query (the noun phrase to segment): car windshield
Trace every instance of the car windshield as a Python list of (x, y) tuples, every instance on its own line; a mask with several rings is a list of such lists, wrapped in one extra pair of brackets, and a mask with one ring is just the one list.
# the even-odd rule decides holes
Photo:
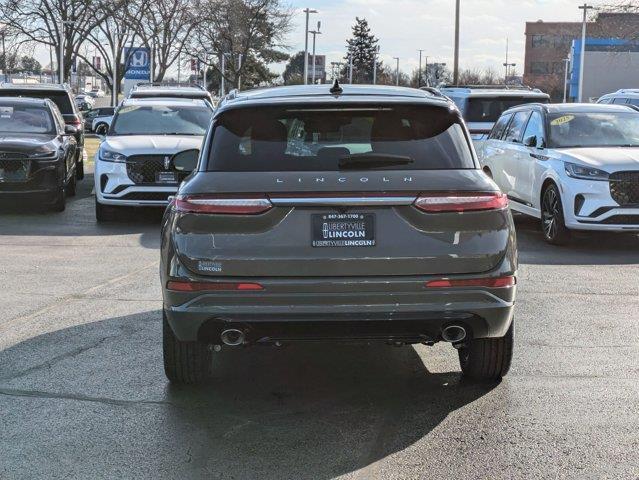
[(74, 110), (68, 93), (64, 91), (42, 91), (25, 89), (23, 90), (16, 90), (8, 89), (4, 91), (0, 89), (0, 97), (25, 97), (43, 99), (49, 99), (54, 102), (62, 114), (74, 114)]
[(216, 119), (208, 166), (210, 171), (318, 171), (370, 169), (417, 170), (452, 169), (471, 169), (475, 166), (459, 116), (455, 113), (437, 106), (385, 106), (360, 104), (351, 106), (295, 105), (284, 107), (258, 107), (233, 109), (222, 114)]
[(163, 105), (145, 106), (133, 105), (120, 108), (108, 135), (204, 135), (213, 113), (209, 108), (203, 106), (183, 105)]
[(634, 112), (599, 112), (597, 113), (562, 113), (549, 115), (549, 147), (554, 148), (585, 147), (639, 147), (639, 114)]
[(479, 97), (469, 98), (467, 107), (464, 116), (467, 122), (488, 122), (493, 123), (497, 121), (503, 112), (513, 107), (524, 104), (533, 103), (547, 103), (548, 99), (537, 97), (531, 97), (521, 96), (515, 97), (509, 96), (507, 97)]
[(38, 134), (53, 133), (55, 130), (52, 116), (47, 108), (29, 105), (22, 105), (15, 103), (0, 103), (0, 133), (17, 133)]

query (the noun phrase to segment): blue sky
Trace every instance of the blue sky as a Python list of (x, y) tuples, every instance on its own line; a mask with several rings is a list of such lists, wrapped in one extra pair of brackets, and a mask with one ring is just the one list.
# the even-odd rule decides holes
[[(321, 20), (323, 34), (317, 37), (317, 54), (327, 54), (327, 62), (340, 59), (344, 54), (345, 41), (350, 35), (350, 28), (356, 16), (363, 17), (369, 21), (372, 31), (380, 39), (381, 57), (387, 63), (392, 62), (392, 57), (400, 56), (400, 68), (407, 72), (418, 67), (418, 49), (424, 49), (424, 55), (429, 55), (429, 61), (443, 61), (452, 65), (454, 28), (454, 0), (293, 0), (290, 4), (295, 9), (294, 28), (287, 39), (292, 51), (302, 50), (304, 43), (304, 14), (300, 11), (307, 6), (319, 10), (319, 14), (311, 15), (311, 25), (315, 26), (317, 20)], [(464, 68), (492, 68), (499, 72), (503, 71), (507, 37), (510, 45), (510, 62), (517, 62), (517, 71), (521, 74), (523, 69), (525, 22), (538, 20), (551, 21), (581, 21), (581, 11), (577, 8), (584, 1), (548, 0), (462, 0), (460, 66)], [(590, 2), (596, 5), (603, 2)]]

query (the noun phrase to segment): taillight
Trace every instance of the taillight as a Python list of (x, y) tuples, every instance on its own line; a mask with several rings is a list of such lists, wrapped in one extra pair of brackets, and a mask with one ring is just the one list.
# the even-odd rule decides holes
[(82, 125), (82, 123), (80, 119), (78, 118), (74, 118), (67, 122), (64, 122), (70, 125), (77, 127)]
[(261, 214), (271, 209), (272, 205), (268, 198), (264, 196), (257, 196), (245, 195), (241, 196), (221, 195), (184, 195), (178, 196), (175, 200), (175, 207), (178, 212), (187, 213), (214, 214), (229, 214), (250, 215)]
[(485, 210), (501, 209), (507, 207), (508, 203), (506, 195), (500, 192), (459, 192), (457, 193), (425, 193), (420, 195), (414, 202), (414, 206), (422, 211), (432, 213), (455, 212), (480, 211)]
[(263, 286), (257, 283), (248, 283), (244, 282), (240, 283), (228, 282), (200, 282), (178, 281), (169, 281), (167, 284), (167, 289), (172, 291), (185, 292), (214, 291), (260, 291), (264, 289)]
[(476, 287), (497, 288), (510, 287), (516, 285), (516, 278), (513, 276), (503, 276), (505, 277), (487, 278), (457, 279), (444, 279), (434, 280), (426, 282), (425, 286), (429, 288), (441, 288), (464, 287)]

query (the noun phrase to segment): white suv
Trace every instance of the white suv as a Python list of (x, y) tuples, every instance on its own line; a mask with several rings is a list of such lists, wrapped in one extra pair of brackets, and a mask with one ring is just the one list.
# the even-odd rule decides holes
[(639, 112), (627, 105), (565, 104), (536, 105), (521, 105), (504, 112), (478, 152), (484, 170), (509, 198), (512, 209), (541, 219), (541, 225), (546, 241), (553, 244), (564, 244), (570, 239), (571, 230), (639, 231)]
[(176, 166), (175, 157), (182, 152), (197, 152), (210, 122), (213, 111), (209, 103), (201, 100), (155, 99), (127, 99), (117, 110), (107, 134), (95, 155), (95, 173), (96, 217), (99, 222), (114, 219), (116, 206), (167, 206), (169, 197), (175, 193), (180, 183), (190, 172)]
[(470, 131), (472, 140), (476, 143), (486, 139), (496, 121), (505, 110), (521, 104), (536, 103), (550, 103), (549, 95), (539, 90), (521, 86), (494, 85), (490, 86), (476, 86), (448, 86), (439, 88), (440, 92), (450, 98), (458, 107)]
[(639, 89), (621, 89), (616, 92), (604, 95), (598, 99), (597, 104), (612, 104), (631, 105), (639, 108)]

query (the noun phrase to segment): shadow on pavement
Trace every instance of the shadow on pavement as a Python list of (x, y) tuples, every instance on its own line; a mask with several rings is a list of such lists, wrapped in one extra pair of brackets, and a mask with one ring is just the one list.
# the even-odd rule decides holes
[(566, 246), (554, 246), (545, 242), (539, 224), (539, 220), (524, 215), (516, 214), (514, 216), (517, 233), (520, 263), (525, 264), (560, 265), (614, 265), (635, 264), (639, 263), (639, 235), (630, 233), (580, 232), (573, 233), (572, 241)]
[[(371, 466), (374, 462), (407, 449), (437, 427), (449, 414), (487, 394), (493, 387), (463, 382), (459, 372), (429, 374), (416, 350), (410, 347), (306, 345), (280, 349), (258, 348), (228, 351), (216, 354), (213, 381), (198, 387), (176, 387), (167, 383), (161, 371), (160, 311), (127, 316), (61, 330), (27, 340), (0, 353), (0, 400), (4, 405), (6, 434), (13, 440), (4, 452), (6, 464), (35, 469), (55, 468), (55, 462), (72, 466), (67, 471), (84, 479), (116, 469), (122, 478), (262, 478), (328, 479)], [(57, 438), (53, 444), (42, 433), (41, 426), (54, 421)], [(25, 453), (43, 447), (45, 465), (36, 464)], [(82, 456), (74, 457), (68, 445), (82, 444)], [(34, 396), (43, 398), (33, 408), (25, 408)], [(74, 422), (59, 421), (72, 415)]]

